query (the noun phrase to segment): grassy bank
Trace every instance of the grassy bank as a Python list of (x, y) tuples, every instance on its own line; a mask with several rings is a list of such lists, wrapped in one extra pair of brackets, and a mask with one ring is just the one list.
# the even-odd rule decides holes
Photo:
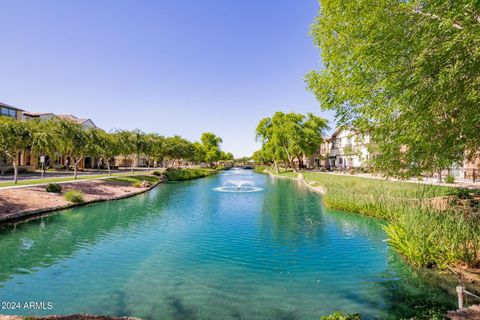
[[(465, 208), (458, 205), (459, 198), (466, 194), (454, 188), (383, 180), (358, 177), (327, 174), (316, 172), (305, 172), (304, 177), (307, 183), (313, 186), (322, 186), (326, 191), (324, 202), (327, 207), (340, 210), (374, 216), (386, 220), (385, 229), (389, 237), (389, 244), (412, 263), (417, 266), (445, 268), (449, 266), (459, 266), (478, 267), (480, 255), (480, 218)], [(296, 177), (298, 173), (290, 172), (284, 172), (279, 175), (290, 177)]]
[(160, 178), (154, 175), (137, 175), (133, 176), (128, 176), (116, 177), (108, 179), (106, 181), (113, 182), (129, 184), (133, 184), (132, 185), (136, 183), (146, 181), (152, 184), (153, 184), (157, 183), (160, 179)]
[(179, 181), (196, 179), (205, 177), (209, 176), (218, 172), (218, 169), (202, 168), (169, 168), (163, 173), (169, 181)]
[(133, 174), (130, 172), (124, 172), (120, 173), (113, 173), (110, 175), (107, 173), (101, 174), (83, 175), (79, 175), (75, 180), (73, 175), (69, 176), (55, 177), (39, 178), (33, 179), (19, 180), (17, 184), (12, 183), (14, 182), (8, 181), (0, 182), (0, 187), (22, 186), (43, 184), (50, 183), (59, 183), (73, 181), (80, 181), (93, 180), (102, 178), (115, 177), (130, 176)]

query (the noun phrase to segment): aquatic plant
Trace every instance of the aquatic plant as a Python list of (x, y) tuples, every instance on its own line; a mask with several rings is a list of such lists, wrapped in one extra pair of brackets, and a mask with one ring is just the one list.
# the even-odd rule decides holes
[[(455, 199), (464, 198), (469, 198), (469, 191), (459, 190), (454, 188), (385, 180), (307, 172), (303, 175), (307, 181), (323, 187), (326, 191), (324, 198), (324, 204), (330, 208), (377, 217), (385, 220), (385, 229), (389, 237), (389, 245), (416, 266), (446, 268), (447, 266), (460, 265), (475, 266), (478, 262), (480, 251), (480, 223), (479, 218), (467, 213), (462, 207), (453, 205)], [(291, 173), (284, 173), (283, 175), (294, 177)]]

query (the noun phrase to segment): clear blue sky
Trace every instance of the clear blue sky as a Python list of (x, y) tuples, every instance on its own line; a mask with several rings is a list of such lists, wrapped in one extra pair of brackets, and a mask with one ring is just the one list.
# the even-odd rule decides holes
[(254, 138), (254, 130), (258, 121), (277, 110), (314, 113), (332, 119), (332, 114), (321, 112), (317, 101), (305, 88), (303, 77), (309, 70), (320, 68), (320, 56), (308, 34), (308, 29), (318, 11), (317, 0), (146, 0), (34, 1), (0, 0), (1, 40), (0, 65), (0, 101), (36, 112), (68, 113), (92, 119), (99, 127), (109, 130), (116, 128), (139, 129), (167, 135), (179, 134), (191, 140), (197, 140), (203, 131), (211, 131), (225, 139), (222, 148), (238, 156), (249, 155), (258, 148)]

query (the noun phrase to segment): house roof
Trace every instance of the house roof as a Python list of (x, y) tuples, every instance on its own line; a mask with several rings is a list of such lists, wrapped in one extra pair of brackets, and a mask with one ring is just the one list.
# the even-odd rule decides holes
[(22, 113), (26, 116), (33, 117), (38, 117), (46, 115), (53, 115), (53, 113), (45, 112), (33, 112), (25, 111)]
[(23, 111), (23, 109), (18, 108), (7, 104), (2, 102), (0, 102), (0, 107), (5, 107), (19, 111)]
[(57, 115), (57, 117), (59, 117), (61, 119), (73, 122), (80, 124), (84, 124), (85, 122), (90, 121), (96, 128), (96, 126), (92, 120), (90, 119), (83, 118), (79, 118), (73, 115), (69, 114), (64, 114), (60, 115)]

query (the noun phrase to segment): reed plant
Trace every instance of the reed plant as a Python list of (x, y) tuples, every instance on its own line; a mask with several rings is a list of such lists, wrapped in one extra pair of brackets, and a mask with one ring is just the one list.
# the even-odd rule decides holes
[[(473, 267), (478, 263), (480, 250), (480, 220), (477, 215), (467, 213), (463, 208), (452, 203), (465, 192), (454, 188), (385, 180), (307, 172), (303, 174), (308, 183), (322, 186), (326, 191), (324, 198), (325, 205), (330, 208), (377, 217), (385, 220), (385, 229), (389, 237), (389, 244), (413, 264), (418, 266), (443, 268), (461, 265)], [(281, 175), (295, 177), (293, 173), (285, 173)]]

